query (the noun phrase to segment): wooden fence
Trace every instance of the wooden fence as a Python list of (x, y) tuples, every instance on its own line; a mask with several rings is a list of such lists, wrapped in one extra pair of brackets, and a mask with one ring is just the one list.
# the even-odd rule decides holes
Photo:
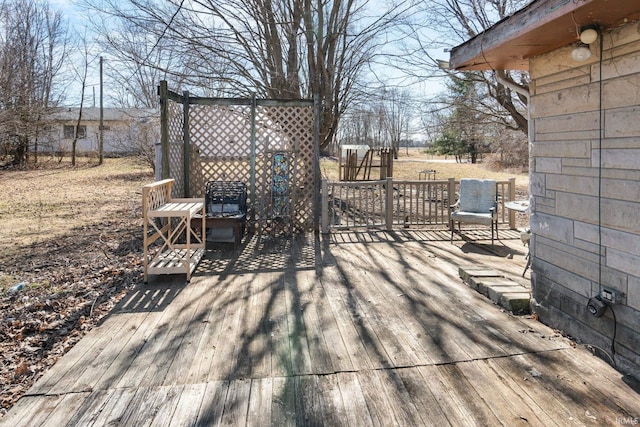
[[(437, 226), (449, 228), (449, 206), (455, 203), (460, 182), (452, 178), (445, 180), (394, 180), (388, 177), (387, 180), (348, 182), (331, 182), (323, 180), (321, 184), (321, 231), (327, 234), (331, 229), (382, 228), (389, 230), (396, 228), (415, 228)], [(504, 203), (515, 198), (515, 177), (505, 181), (497, 181), (498, 189), (498, 209), (499, 223), (508, 224), (510, 228), (515, 228), (515, 213), (506, 209)]]

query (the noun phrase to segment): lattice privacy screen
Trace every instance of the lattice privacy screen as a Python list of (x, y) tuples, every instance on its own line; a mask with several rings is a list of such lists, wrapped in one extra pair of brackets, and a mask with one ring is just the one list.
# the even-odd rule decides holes
[[(206, 182), (216, 180), (229, 180), (245, 182), (249, 190), (247, 203), (250, 221), (256, 230), (267, 223), (270, 207), (272, 179), (271, 159), (274, 152), (285, 152), (290, 158), (290, 176), (292, 199), (292, 225), (296, 232), (315, 228), (317, 191), (315, 178), (317, 169), (314, 105), (312, 101), (281, 102), (270, 100), (222, 100), (202, 98), (189, 98), (168, 92), (167, 101), (167, 122), (169, 150), (169, 171), (163, 171), (163, 176), (175, 178), (174, 197), (203, 197)], [(188, 125), (188, 134), (184, 135), (184, 122), (186, 116)], [(185, 165), (185, 151), (189, 151), (190, 162)], [(185, 166), (189, 173), (185, 175)]]

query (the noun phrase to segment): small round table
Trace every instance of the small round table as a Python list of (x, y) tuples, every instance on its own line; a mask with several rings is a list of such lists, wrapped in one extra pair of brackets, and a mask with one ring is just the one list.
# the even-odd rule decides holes
[(529, 201), (527, 200), (513, 200), (515, 201), (511, 201), (505, 202), (505, 206), (507, 209), (516, 211), (521, 212), (528, 212), (529, 210)]

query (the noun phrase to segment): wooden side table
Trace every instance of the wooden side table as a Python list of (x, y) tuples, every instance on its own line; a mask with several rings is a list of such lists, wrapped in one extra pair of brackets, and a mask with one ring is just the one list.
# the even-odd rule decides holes
[[(174, 199), (170, 197), (173, 180), (164, 180), (143, 187), (144, 245), (144, 281), (148, 282), (148, 274), (174, 274), (185, 273), (188, 281), (205, 251), (205, 224), (204, 220), (205, 208), (204, 199)], [(160, 243), (160, 248), (152, 257), (150, 254), (150, 246), (157, 241)], [(200, 228), (192, 227), (192, 218), (201, 216)]]

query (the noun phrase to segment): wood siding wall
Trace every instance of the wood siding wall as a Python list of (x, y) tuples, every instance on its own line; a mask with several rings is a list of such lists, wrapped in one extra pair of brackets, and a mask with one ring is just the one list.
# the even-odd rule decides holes
[[(595, 345), (615, 358), (618, 369), (640, 376), (640, 24), (635, 22), (605, 33), (591, 48), (594, 56), (584, 63), (572, 62), (570, 46), (531, 60), (532, 95), (530, 109), (533, 130), (531, 140), (532, 246), (533, 262), (532, 285), (532, 305), (542, 321), (560, 329), (584, 343)], [(614, 290), (622, 295), (620, 303), (614, 305), (600, 318), (593, 317), (586, 310), (588, 299), (599, 294), (602, 287)], [(603, 45), (602, 62), (600, 58), (600, 41)]]

